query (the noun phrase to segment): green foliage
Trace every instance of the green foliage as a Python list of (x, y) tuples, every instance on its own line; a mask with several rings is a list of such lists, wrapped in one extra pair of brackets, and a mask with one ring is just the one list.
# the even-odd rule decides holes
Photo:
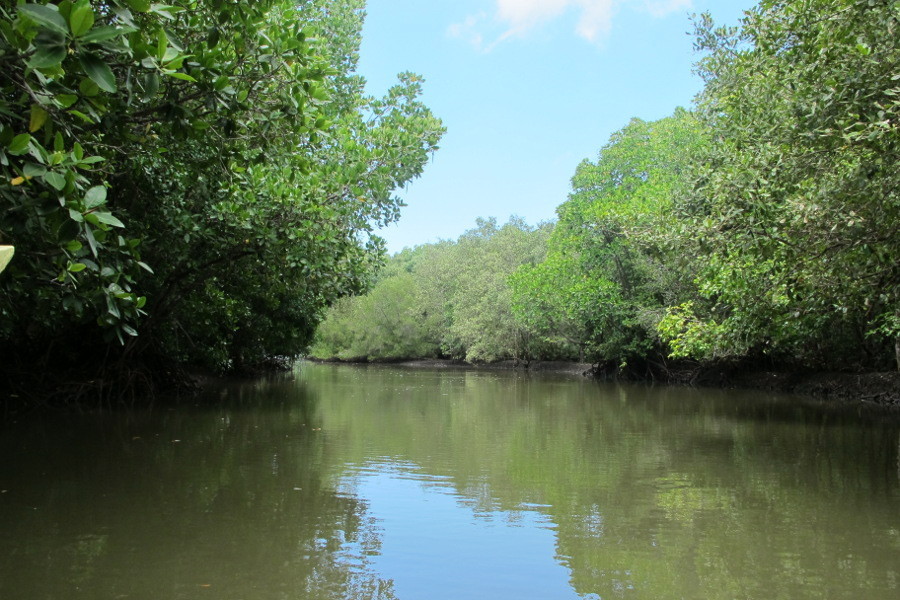
[[(900, 201), (898, 181), (900, 102), (898, 79), (900, 18), (895, 1), (817, 0), (809, 2), (763, 2), (747, 14), (740, 29), (716, 29), (707, 16), (698, 20), (698, 46), (708, 52), (698, 67), (707, 82), (699, 104), (701, 117), (715, 135), (694, 195), (682, 204), (681, 237), (686, 252), (703, 256), (699, 282), (705, 302), (696, 306), (698, 319), (693, 328), (663, 332), (675, 346), (698, 356), (761, 354), (810, 362), (865, 366), (887, 366), (893, 354), (892, 340), (900, 337), (896, 323), (900, 308)], [(698, 336), (719, 341), (705, 350), (684, 339)]]
[(691, 113), (679, 108), (673, 116), (653, 123), (636, 119), (612, 137), (595, 163), (583, 161), (573, 177), (573, 193), (558, 209), (559, 221), (552, 236), (547, 260), (535, 267), (521, 269), (514, 280), (516, 314), (540, 337), (564, 354), (621, 362), (650, 354), (656, 346), (655, 328), (666, 305), (682, 295), (683, 276), (677, 260), (665, 253), (655, 233), (668, 225), (673, 198), (682, 192), (688, 178), (691, 156), (703, 143), (702, 129)]
[(425, 245), (399, 253), (391, 258), (381, 278), (367, 295), (346, 299), (333, 307), (319, 330), (311, 354), (318, 358), (371, 359), (451, 357), (481, 362), (530, 357), (530, 332), (513, 316), (509, 278), (520, 265), (537, 263), (543, 258), (550, 226), (530, 227), (517, 217), (508, 223), (498, 228), (496, 220), (479, 220), (477, 228), (467, 232), (456, 241)]
[(495, 219), (479, 220), (477, 228), (467, 232), (459, 239), (452, 255), (451, 272), (456, 281), (450, 298), (452, 319), (444, 343), (445, 348), (459, 348), (454, 354), (471, 362), (491, 362), (504, 359), (526, 359), (531, 356), (530, 333), (515, 317), (512, 308), (512, 291), (509, 280), (518, 267), (538, 263), (543, 259), (551, 227), (544, 224), (532, 229), (522, 219), (514, 218), (504, 226), (498, 228)]
[(714, 325), (701, 321), (696, 315), (694, 309), (694, 302), (689, 301), (679, 305), (668, 308), (665, 315), (660, 321), (657, 328), (663, 338), (669, 340), (670, 356), (674, 358), (683, 358), (698, 356), (710, 359), (720, 358), (729, 354), (722, 350), (725, 331), (723, 325)]
[(0, 277), (0, 335), (5, 353), (46, 368), (59, 360), (83, 366), (113, 348), (115, 357), (158, 356), (225, 369), (303, 352), (328, 307), (343, 296), (319, 332), (315, 355), (351, 358), (452, 357), (474, 360), (573, 358), (625, 362), (661, 353), (705, 359), (750, 355), (815, 364), (880, 368), (900, 359), (900, 201), (898, 180), (900, 103), (897, 2), (885, 0), (762, 1), (736, 28), (716, 28), (706, 15), (697, 20), (698, 70), (706, 82), (695, 113), (681, 110), (657, 122), (634, 120), (610, 139), (596, 161), (579, 164), (556, 227), (482, 221), (457, 241), (427, 245), (393, 257), (367, 297), (385, 250), (374, 229), (397, 219), (402, 202), (393, 192), (421, 174), (444, 129), (420, 99), (422, 79), (404, 72), (382, 98), (368, 97), (356, 71), (364, 0), (186, 1), (178, 6), (131, 0), (0, 1), (0, 7), (0, 245), (16, 247), (16, 256)]
[(595, 162), (584, 161), (575, 172), (572, 195), (558, 208), (559, 220), (549, 240), (546, 259), (526, 259), (509, 281), (499, 276), (509, 264), (493, 251), (492, 231), (467, 233), (456, 245), (417, 264), (428, 315), (436, 315), (442, 354), (487, 361), (507, 356), (587, 358), (620, 363), (662, 354), (703, 359), (753, 357), (805, 365), (883, 368), (900, 359), (900, 182), (898, 178), (900, 105), (897, 2), (882, 0), (815, 0), (808, 2), (766, 0), (747, 13), (739, 28), (716, 28), (705, 15), (697, 19), (697, 47), (706, 52), (697, 67), (707, 83), (694, 113), (678, 109), (672, 117), (649, 123), (636, 119), (612, 137)]
[(415, 279), (412, 274), (405, 272), (384, 278), (375, 285), (371, 292), (363, 296), (342, 299), (331, 308), (327, 318), (318, 331), (317, 343), (313, 348), (313, 353), (324, 357), (334, 357), (344, 359), (389, 359), (415, 357), (427, 358), (438, 356), (439, 346), (431, 336), (426, 316), (420, 311), (416, 301)]
[(127, 340), (126, 353), (156, 353), (221, 368), (236, 367), (275, 355), (296, 355), (306, 345), (324, 308), (341, 296), (363, 289), (383, 253), (383, 241), (372, 235), (373, 227), (396, 219), (401, 202), (392, 191), (420, 174), (444, 130), (419, 99), (421, 79), (405, 73), (383, 99), (366, 97), (355, 67), (363, 15), (363, 0), (293, 2), (273, 0), (237, 4), (215, 0), (193, 1), (177, 6), (132, 1), (66, 2), (0, 5), (0, 58), (4, 71), (0, 103), (0, 242), (17, 246), (17, 258), (0, 281), (0, 339), (38, 348), (64, 335), (93, 336), (88, 325), (99, 322), (108, 340)]
[(672, 117), (649, 123), (636, 119), (612, 137), (595, 162), (584, 161), (575, 172), (572, 195), (558, 208), (559, 220), (549, 238), (546, 259), (525, 259), (510, 280), (496, 275), (506, 272), (492, 249), (494, 230), (470, 232), (457, 243), (418, 262), (414, 272), (422, 277), (423, 314), (434, 315), (442, 354), (486, 361), (504, 357), (578, 358), (620, 363), (663, 355), (709, 359), (749, 356), (799, 364), (883, 368), (900, 359), (900, 184), (898, 180), (900, 104), (897, 3), (880, 0), (818, 0), (802, 2), (766, 0), (748, 13), (739, 28), (716, 29), (706, 15), (697, 20), (697, 46), (707, 52), (697, 66), (706, 83), (695, 113), (678, 109)]
[(532, 354), (542, 358), (560, 357), (586, 359), (589, 346), (590, 324), (597, 300), (603, 292), (596, 280), (587, 276), (576, 263), (563, 254), (551, 250), (543, 262), (536, 265), (524, 265), (515, 272), (511, 280), (513, 294), (512, 306), (515, 316), (532, 335)]

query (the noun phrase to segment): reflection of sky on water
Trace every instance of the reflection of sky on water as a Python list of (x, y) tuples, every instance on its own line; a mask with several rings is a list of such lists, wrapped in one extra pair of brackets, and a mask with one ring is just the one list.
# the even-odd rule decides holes
[(491, 372), (437, 371), (314, 365), (298, 381), (282, 378), (231, 386), (212, 403), (140, 412), (50, 416), (0, 431), (0, 583), (0, 599), (143, 600), (273, 600), (608, 599), (672, 600), (702, 598), (895, 600), (900, 582), (897, 557), (900, 546), (897, 420), (785, 398), (727, 392), (629, 386)]
[(380, 550), (368, 565), (382, 577), (394, 581), (393, 591), (398, 598), (413, 600), (420, 598), (432, 600), (449, 599), (506, 598), (547, 600), (579, 597), (569, 585), (570, 571), (556, 561), (556, 526), (534, 506), (523, 506), (522, 510), (513, 512), (490, 509), (458, 495), (447, 477), (430, 476), (411, 463), (378, 463), (366, 464), (344, 480), (343, 490), (358, 497), (366, 507), (365, 512), (371, 518), (381, 540)]

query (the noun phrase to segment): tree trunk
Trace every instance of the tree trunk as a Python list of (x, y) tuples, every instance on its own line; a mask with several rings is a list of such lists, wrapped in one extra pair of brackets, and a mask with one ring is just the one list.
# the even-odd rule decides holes
[(900, 371), (900, 337), (895, 338), (895, 355), (897, 366), (898, 371)]

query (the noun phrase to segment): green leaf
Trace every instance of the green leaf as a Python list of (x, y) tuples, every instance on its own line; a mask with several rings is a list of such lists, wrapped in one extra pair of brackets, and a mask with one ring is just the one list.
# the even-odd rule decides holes
[(326, 102), (330, 99), (328, 93), (323, 87), (314, 86), (310, 91), (310, 97), (314, 100), (313, 104), (321, 104)]
[(24, 154), (28, 150), (30, 142), (32, 138), (30, 134), (21, 134), (14, 137), (10, 144), (7, 147), (7, 153), (17, 156)]
[(72, 273), (77, 273), (83, 271), (88, 267), (82, 263), (73, 263), (68, 266), (68, 271)]
[(132, 27), (100, 26), (93, 29), (88, 32), (79, 39), (83, 43), (101, 43), (122, 35), (126, 35), (138, 30)]
[(100, 223), (102, 223), (116, 227), (124, 228), (126, 226), (120, 220), (108, 212), (95, 212), (90, 214), (96, 215), (96, 216)]
[(37, 69), (44, 69), (57, 66), (66, 58), (66, 52), (65, 48), (37, 48), (35, 52), (27, 63), (29, 67)]
[(191, 76), (184, 73), (179, 72), (175, 71), (164, 71), (164, 74), (170, 77), (181, 80), (192, 82), (196, 82), (197, 80)]
[(28, 65), (33, 68), (43, 69), (58, 66), (65, 58), (67, 54), (67, 46), (65, 37), (57, 32), (44, 30), (39, 33), (33, 41), (35, 48), (35, 52), (28, 61)]
[(78, 37), (88, 32), (93, 26), (95, 19), (92, 7), (89, 2), (79, 2), (73, 9), (69, 17), (69, 26), (74, 36)]
[(98, 255), (97, 243), (95, 238), (91, 227), (85, 224), (84, 229), (85, 237), (87, 240), (93, 256), (96, 258)]
[(43, 176), (47, 171), (45, 166), (30, 162), (29, 162), (24, 165), (23, 172), (26, 178), (30, 178), (39, 177)]
[(70, 110), (69, 113), (81, 119), (87, 123), (92, 124), (95, 122), (87, 115), (80, 111), (76, 110)]
[(117, 91), (116, 79), (110, 67), (102, 60), (92, 54), (84, 54), (80, 56), (80, 61), (83, 68), (88, 76), (100, 89), (110, 93), (113, 93)]
[(65, 177), (61, 174), (53, 171), (48, 171), (42, 176), (43, 180), (51, 186), (58, 191), (62, 191), (66, 185), (66, 181)]
[(57, 8), (53, 5), (26, 4), (19, 7), (19, 12), (24, 14), (39, 25), (65, 35), (70, 31), (64, 18), (59, 12)]
[(166, 51), (168, 47), (168, 39), (165, 32), (163, 28), (160, 28), (157, 33), (157, 37), (156, 58), (161, 62), (163, 61)]
[(173, 20), (175, 14), (182, 11), (183, 9), (177, 6), (160, 4), (151, 4), (150, 10), (154, 13), (169, 20)]
[(56, 96), (55, 95), (54, 100), (57, 105), (62, 108), (68, 108), (75, 104), (78, 100), (78, 96), (74, 94), (60, 94)]
[(150, 0), (125, 0), (127, 5), (133, 10), (137, 12), (147, 12), (150, 10), (151, 4)]
[(63, 0), (57, 4), (57, 8), (61, 16), (62, 16), (67, 22), (71, 14), (74, 4), (72, 0)]
[(144, 89), (147, 97), (150, 98), (154, 96), (158, 93), (160, 82), (158, 71), (154, 70), (146, 74), (144, 78)]
[(89, 210), (105, 204), (107, 199), (107, 189), (103, 186), (94, 186), (87, 191), (84, 198), (86, 208)]
[(49, 113), (39, 105), (33, 104), (31, 108), (29, 127), (29, 131), (33, 133), (41, 129), (47, 121), (49, 117)]
[(79, 86), (79, 91), (85, 96), (90, 98), (98, 95), (100, 91), (99, 86), (95, 82), (88, 78), (84, 78), (80, 83)]
[(218, 28), (214, 28), (210, 30), (207, 39), (207, 45), (209, 49), (214, 48), (219, 42), (221, 36), (220, 32)]
[(107, 294), (106, 298), (108, 313), (112, 315), (117, 318), (121, 318), (121, 314), (119, 309), (115, 302), (114, 298)]
[(70, 208), (69, 213), (70, 219), (79, 223), (84, 222), (84, 218), (81, 212)]

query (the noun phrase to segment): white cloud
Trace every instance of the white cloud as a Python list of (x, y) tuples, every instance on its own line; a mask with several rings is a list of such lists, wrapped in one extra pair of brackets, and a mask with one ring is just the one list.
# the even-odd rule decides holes
[[(611, 31), (614, 13), (620, 8), (627, 6), (646, 13), (655, 18), (660, 18), (677, 11), (690, 8), (693, 0), (494, 0), (496, 7), (493, 20), (484, 12), (469, 17), (462, 23), (451, 25), (448, 29), (449, 35), (467, 40), (480, 50), (489, 51), (497, 44), (514, 37), (521, 37), (570, 11), (577, 11), (578, 17), (574, 33), (590, 42), (599, 42)], [(500, 33), (492, 33), (493, 42), (485, 44), (486, 30), (498, 28)]]
[(479, 50), (483, 49), (484, 45), (484, 40), (483, 35), (480, 31), (482, 22), (486, 19), (486, 13), (480, 13), (476, 15), (471, 15), (466, 18), (464, 22), (450, 25), (448, 29), (448, 33), (451, 37), (463, 39)]
[(615, 0), (497, 0), (497, 18), (501, 21), (508, 23), (509, 27), (503, 35), (504, 38), (522, 34), (560, 16), (569, 9), (573, 8), (580, 11), (580, 17), (576, 27), (577, 34), (590, 41), (596, 41), (598, 34), (609, 32), (613, 8)]
[[(522, 33), (542, 23), (560, 16), (572, 2), (572, 0), (496, 0), (497, 7), (496, 14), (497, 19), (509, 24), (508, 34)], [(600, 0), (606, 2), (611, 0)]]
[(579, 21), (576, 27), (577, 34), (591, 42), (597, 41), (600, 36), (604, 36), (609, 33), (612, 23), (613, 10), (616, 3), (612, 0), (582, 0), (576, 4), (581, 5), (582, 11)]

